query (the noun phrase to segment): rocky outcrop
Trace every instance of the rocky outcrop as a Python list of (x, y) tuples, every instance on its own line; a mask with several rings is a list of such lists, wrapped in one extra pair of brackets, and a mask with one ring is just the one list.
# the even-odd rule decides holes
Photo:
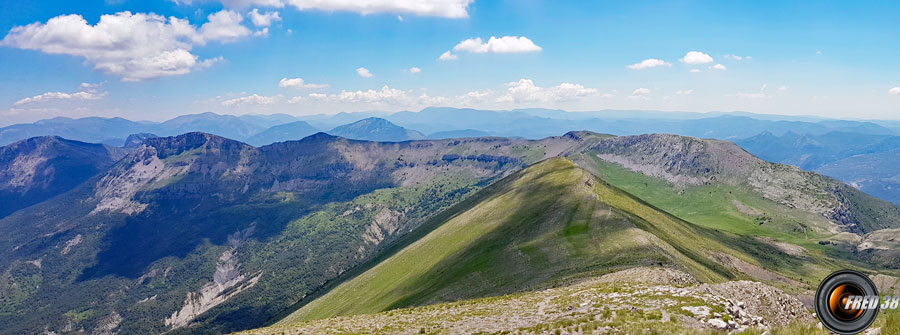
[(240, 273), (239, 266), (235, 251), (253, 232), (253, 227), (232, 234), (228, 238), (229, 249), (223, 252), (217, 263), (212, 282), (206, 284), (197, 292), (188, 292), (183, 307), (164, 320), (165, 324), (173, 329), (187, 326), (191, 321), (205, 312), (256, 285), (262, 275), (262, 272), (249, 276)]

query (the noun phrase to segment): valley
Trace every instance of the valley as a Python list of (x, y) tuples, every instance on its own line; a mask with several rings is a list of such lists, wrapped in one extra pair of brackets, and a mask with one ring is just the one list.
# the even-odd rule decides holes
[[(394, 142), (359, 141), (318, 133), (299, 140), (255, 147), (218, 136), (196, 132), (172, 137), (143, 136), (122, 158), (71, 189), (0, 219), (0, 289), (2, 332), (12, 334), (50, 329), (97, 333), (110, 328), (119, 333), (227, 333), (269, 325), (288, 330), (301, 324), (327, 328), (355, 318), (383, 317), (394, 310), (410, 311), (404, 329), (436, 327), (419, 313), (431, 307), (450, 314), (442, 307), (549, 294), (567, 296), (579, 285), (606, 292), (611, 289), (598, 278), (620, 278), (622, 271), (660, 271), (677, 274), (672, 281), (641, 283), (637, 290), (677, 290), (748, 281), (800, 301), (807, 300), (819, 279), (836, 268), (856, 268), (880, 277), (887, 290), (896, 289), (893, 237), (900, 226), (900, 209), (835, 180), (789, 166), (762, 161), (729, 142), (668, 135), (614, 136), (581, 131), (537, 140), (490, 137)], [(653, 318), (622, 319), (612, 310), (578, 310), (579, 326), (630, 331), (643, 327), (688, 332), (693, 329), (719, 330), (706, 317), (674, 316), (666, 308), (644, 312), (665, 314), (672, 324)], [(515, 327), (536, 330), (573, 322), (568, 317), (529, 317)], [(518, 319), (528, 309), (519, 309), (494, 317)], [(783, 326), (810, 316), (796, 312)], [(710, 298), (707, 307), (717, 309), (726, 303)], [(463, 327), (441, 321), (441, 327)], [(13, 174), (19, 165), (5, 167)], [(365, 333), (373, 328), (352, 328)]]

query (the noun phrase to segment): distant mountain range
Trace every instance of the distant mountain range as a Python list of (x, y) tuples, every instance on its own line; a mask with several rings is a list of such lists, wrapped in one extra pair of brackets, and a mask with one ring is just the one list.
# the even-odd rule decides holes
[[(69, 119), (61, 117), (0, 128), (0, 146), (35, 136), (60, 136), (68, 139), (122, 146), (129, 134), (148, 133), (163, 136), (171, 136), (193, 131), (200, 131), (250, 143), (257, 146), (288, 140), (298, 140), (314, 131), (325, 131), (370, 118), (380, 118), (411, 131), (404, 135), (402, 131), (377, 135), (358, 133), (360, 139), (378, 135), (382, 140), (399, 141), (416, 138), (415, 131), (433, 138), (484, 135), (537, 139), (574, 130), (585, 130), (616, 135), (629, 135), (649, 133), (670, 133), (697, 137), (736, 140), (767, 132), (780, 136), (789, 132), (816, 135), (838, 132), (878, 135), (900, 135), (900, 123), (891, 121), (855, 121), (764, 115), (745, 113), (695, 113), (635, 111), (568, 112), (559, 110), (531, 109), (500, 111), (433, 107), (417, 112), (399, 112), (391, 114), (380, 112), (341, 113), (333, 115), (291, 116), (286, 114), (233, 116), (210, 113), (186, 115), (162, 122), (137, 122), (119, 118), (98, 118)], [(274, 127), (299, 121), (307, 123), (272, 129)]]
[(209, 113), (186, 115), (162, 122), (135, 122), (120, 118), (88, 118), (78, 119), (58, 118), (0, 128), (0, 146), (35, 136), (60, 136), (68, 139), (117, 146), (133, 147), (145, 136), (169, 136), (198, 131), (217, 135), (244, 142), (257, 147), (284, 141), (299, 140), (320, 131), (351, 139), (393, 142), (422, 139), (437, 139), (494, 136), (538, 139), (574, 130), (585, 130), (622, 136), (649, 133), (667, 133), (704, 138), (731, 140), (750, 152), (766, 160), (798, 166), (806, 170), (822, 172), (884, 199), (900, 204), (900, 170), (894, 162), (893, 152), (900, 147), (900, 121), (860, 121), (739, 113), (700, 113), (637, 111), (570, 112), (546, 109), (525, 109), (501, 111), (434, 107), (417, 112), (381, 112), (340, 113), (333, 115), (292, 116), (284, 114), (231, 116)]
[(900, 204), (900, 153), (900, 136), (895, 136), (864, 133), (838, 132), (836, 131), (818, 135), (789, 132), (779, 136), (767, 132), (734, 142), (740, 146), (761, 158), (774, 162), (795, 165), (810, 171), (815, 171), (841, 180), (870, 194), (895, 203)]

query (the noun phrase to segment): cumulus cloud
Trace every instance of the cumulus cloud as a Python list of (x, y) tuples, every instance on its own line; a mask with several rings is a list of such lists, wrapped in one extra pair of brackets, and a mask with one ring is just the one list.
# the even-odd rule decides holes
[(707, 54), (697, 51), (689, 51), (680, 61), (686, 64), (692, 65), (705, 64), (711, 63), (714, 61), (712, 57)]
[(889, 90), (889, 94), (896, 95), (900, 95), (900, 87), (894, 87)]
[(440, 55), (438, 59), (443, 61), (452, 60), (457, 60), (458, 58), (458, 56), (451, 53), (452, 52), (448, 50)]
[(248, 14), (253, 24), (258, 27), (266, 27), (270, 26), (273, 22), (277, 22), (282, 21), (278, 11), (273, 12), (259, 13), (258, 9), (254, 9)]
[(651, 59), (653, 58), (644, 60), (639, 63), (628, 65), (627, 68), (634, 70), (641, 70), (643, 69), (663, 66), (669, 67), (673, 64), (657, 59)]
[(716, 64), (714, 65), (709, 67), (710, 69), (719, 70), (725, 70), (727, 69), (724, 65), (720, 64)]
[(361, 67), (356, 70), (356, 71), (359, 76), (363, 78), (368, 78), (373, 77), (373, 74), (367, 69), (363, 67)]
[(241, 97), (223, 101), (220, 105), (227, 107), (238, 107), (250, 105), (269, 105), (277, 103), (277, 97), (261, 96), (257, 94), (253, 94), (253, 95)]
[(453, 51), (465, 51), (475, 53), (516, 53), (541, 51), (542, 48), (533, 43), (531, 40), (523, 36), (504, 36), (499, 38), (491, 36), (486, 43), (480, 38), (472, 38), (464, 40), (454, 46)]
[(237, 12), (228, 10), (224, 10), (208, 15), (208, 22), (203, 24), (200, 29), (200, 36), (205, 40), (219, 41), (226, 42), (233, 41), (239, 38), (247, 36), (251, 34), (250, 30), (240, 24), (243, 20), (242, 15)]
[(421, 72), (421, 69), (417, 67), (412, 67), (407, 70), (412, 74), (417, 74)]
[(15, 106), (53, 101), (68, 100), (97, 100), (103, 98), (107, 93), (97, 93), (84, 91), (74, 93), (54, 92), (49, 92), (19, 100), (14, 103)]
[(282, 88), (312, 89), (321, 88), (326, 88), (330, 86), (327, 84), (319, 84), (307, 83), (301, 78), (289, 78), (291, 79), (285, 77), (280, 80), (278, 86)]
[(521, 79), (518, 81), (505, 84), (507, 88), (506, 93), (496, 99), (497, 102), (551, 102), (563, 100), (572, 100), (576, 98), (588, 96), (596, 94), (597, 90), (593, 88), (587, 88), (580, 84), (564, 83), (548, 88), (536, 86), (532, 80), (528, 79)]
[(50, 54), (63, 54), (82, 57), (97, 70), (122, 77), (122, 81), (134, 81), (183, 74), (209, 66), (222, 59), (216, 58), (201, 60), (190, 52), (193, 45), (201, 45), (211, 42), (229, 42), (251, 34), (250, 30), (240, 24), (243, 18), (238, 12), (225, 10), (208, 15), (208, 22), (197, 28), (186, 20), (152, 14), (124, 12), (101, 16), (96, 25), (89, 25), (81, 15), (65, 15), (52, 18), (45, 23), (36, 22), (28, 25), (15, 27), (0, 41), (0, 45), (32, 50), (37, 50)]

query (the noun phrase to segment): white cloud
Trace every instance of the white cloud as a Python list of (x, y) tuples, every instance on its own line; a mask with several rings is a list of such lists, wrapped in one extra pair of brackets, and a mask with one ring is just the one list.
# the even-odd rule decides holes
[(359, 76), (363, 78), (369, 78), (373, 76), (373, 74), (367, 69), (363, 67), (361, 67), (356, 70), (356, 71)]
[(89, 25), (81, 15), (65, 15), (52, 18), (45, 23), (40, 22), (15, 27), (0, 41), (0, 45), (40, 51), (50, 54), (63, 54), (82, 57), (97, 70), (122, 77), (122, 81), (135, 81), (189, 73), (194, 70), (210, 66), (221, 58), (201, 60), (190, 52), (193, 45), (201, 45), (211, 42), (230, 42), (250, 34), (250, 30), (240, 24), (242, 18), (240, 14), (232, 11), (221, 11), (208, 16), (208, 22), (197, 28), (186, 20), (173, 17), (166, 18), (157, 14), (132, 13), (127, 11), (109, 15), (102, 15), (96, 25)]
[(699, 69), (698, 69), (692, 69), (688, 72), (695, 73), (699, 73), (703, 71)]
[(96, 93), (84, 91), (74, 93), (54, 92), (49, 92), (38, 95), (32, 97), (24, 98), (15, 102), (14, 106), (52, 101), (69, 100), (97, 100), (106, 96), (106, 93)]
[(597, 94), (597, 90), (593, 88), (587, 88), (580, 84), (564, 83), (548, 88), (536, 86), (532, 80), (528, 79), (521, 79), (516, 82), (511, 82), (506, 84), (507, 90), (505, 94), (497, 98), (496, 102), (551, 102), (563, 100), (572, 100), (578, 98)]
[(889, 90), (889, 94), (896, 95), (900, 95), (900, 87), (894, 87)]
[(249, 105), (269, 105), (273, 104), (277, 102), (277, 98), (275, 97), (261, 96), (257, 94), (253, 94), (253, 95), (241, 97), (223, 101), (220, 105), (227, 107), (239, 107)]
[(326, 88), (330, 86), (327, 84), (319, 84), (307, 83), (301, 78), (289, 78), (291, 79), (285, 77), (280, 80), (278, 86), (282, 88), (312, 89), (321, 88)]
[(690, 89), (686, 90), (679, 90), (674, 93), (677, 95), (689, 95), (693, 94), (694, 90), (693, 89)]
[(420, 104), (432, 106), (439, 105), (446, 105), (451, 100), (442, 96), (436, 96), (432, 97), (424, 93), (418, 97), (418, 103)]
[(636, 88), (632, 93), (633, 96), (643, 96), (648, 95), (652, 92), (649, 89), (645, 88)]
[(644, 60), (639, 63), (628, 65), (627, 68), (634, 70), (641, 70), (643, 69), (663, 66), (669, 67), (673, 64), (657, 59), (651, 59), (653, 58)]
[(258, 27), (266, 27), (270, 26), (273, 22), (277, 22), (282, 21), (278, 11), (262, 13), (264, 14), (259, 13), (258, 9), (255, 8), (248, 14), (253, 24)]
[(240, 9), (253, 6), (266, 7), (273, 7), (280, 8), (285, 6), (283, 0), (169, 0), (181, 6), (189, 6), (196, 4), (207, 2), (220, 2), (224, 7), (229, 8)]
[(712, 57), (707, 54), (697, 51), (689, 51), (680, 61), (686, 64), (692, 65), (705, 64), (711, 63), (714, 61)]
[(269, 27), (266, 27), (261, 30), (258, 30), (253, 33), (253, 36), (256, 37), (264, 37), (268, 36), (269, 29), (267, 28)]
[(784, 92), (788, 90), (788, 87), (784, 85), (783, 85), (778, 88), (779, 91)]
[(459, 96), (455, 97), (455, 102), (460, 104), (467, 105), (475, 104), (483, 102), (489, 100), (491, 96), (495, 95), (495, 92), (492, 90), (485, 90), (483, 91), (474, 91), (468, 92)]
[(455, 51), (465, 51), (475, 53), (516, 53), (541, 51), (542, 48), (533, 43), (531, 40), (523, 36), (504, 36), (499, 38), (491, 36), (486, 44), (481, 38), (472, 38), (464, 40), (457, 44), (453, 49)]
[(710, 69), (719, 70), (725, 70), (727, 69), (724, 65), (720, 64), (716, 64), (714, 65), (709, 67)]
[(208, 22), (203, 24), (200, 28), (200, 34), (204, 40), (222, 41), (223, 42), (233, 41), (239, 38), (247, 36), (251, 34), (250, 30), (240, 24), (243, 20), (242, 15), (237, 12), (228, 10), (224, 10), (208, 15)]
[(388, 87), (389, 86), (384, 86), (379, 90), (374, 90), (370, 89), (365, 91), (342, 91), (338, 94), (317, 96), (317, 98), (353, 103), (382, 103), (405, 104), (409, 104), (409, 97), (404, 91)]
[(726, 59), (739, 61), (746, 60), (750, 60), (753, 58), (750, 56), (740, 56), (732, 54), (727, 54), (723, 56)]
[(468, 18), (467, 8), (474, 0), (169, 0), (177, 4), (187, 6), (207, 2), (220, 2), (225, 8), (236, 9), (242, 9), (250, 7), (264, 7), (281, 8), (288, 5), (300, 10), (343, 11), (359, 13), (363, 15), (383, 13), (409, 14), (449, 18)]
[(346, 11), (359, 13), (363, 15), (382, 13), (407, 13), (422, 16), (429, 16), (451, 18), (463, 18), (468, 17), (467, 9), (472, 0), (349, 0), (285, 0), (285, 3), (301, 10)]
[(453, 54), (448, 50), (439, 56), (439, 60), (445, 61), (448, 60), (457, 60), (458, 58), (458, 56)]
[(754, 99), (762, 99), (770, 97), (765, 93), (767, 87), (766, 83), (765, 85), (764, 83), (758, 93), (737, 93), (736, 96), (741, 98)]
[(411, 68), (407, 70), (412, 74), (417, 74), (421, 72), (421, 69), (417, 67), (411, 67)]
[(79, 87), (80, 87), (82, 91), (93, 92), (95, 92), (101, 85), (102, 87), (102, 83), (90, 83), (84, 82), (82, 83), (81, 83)]

